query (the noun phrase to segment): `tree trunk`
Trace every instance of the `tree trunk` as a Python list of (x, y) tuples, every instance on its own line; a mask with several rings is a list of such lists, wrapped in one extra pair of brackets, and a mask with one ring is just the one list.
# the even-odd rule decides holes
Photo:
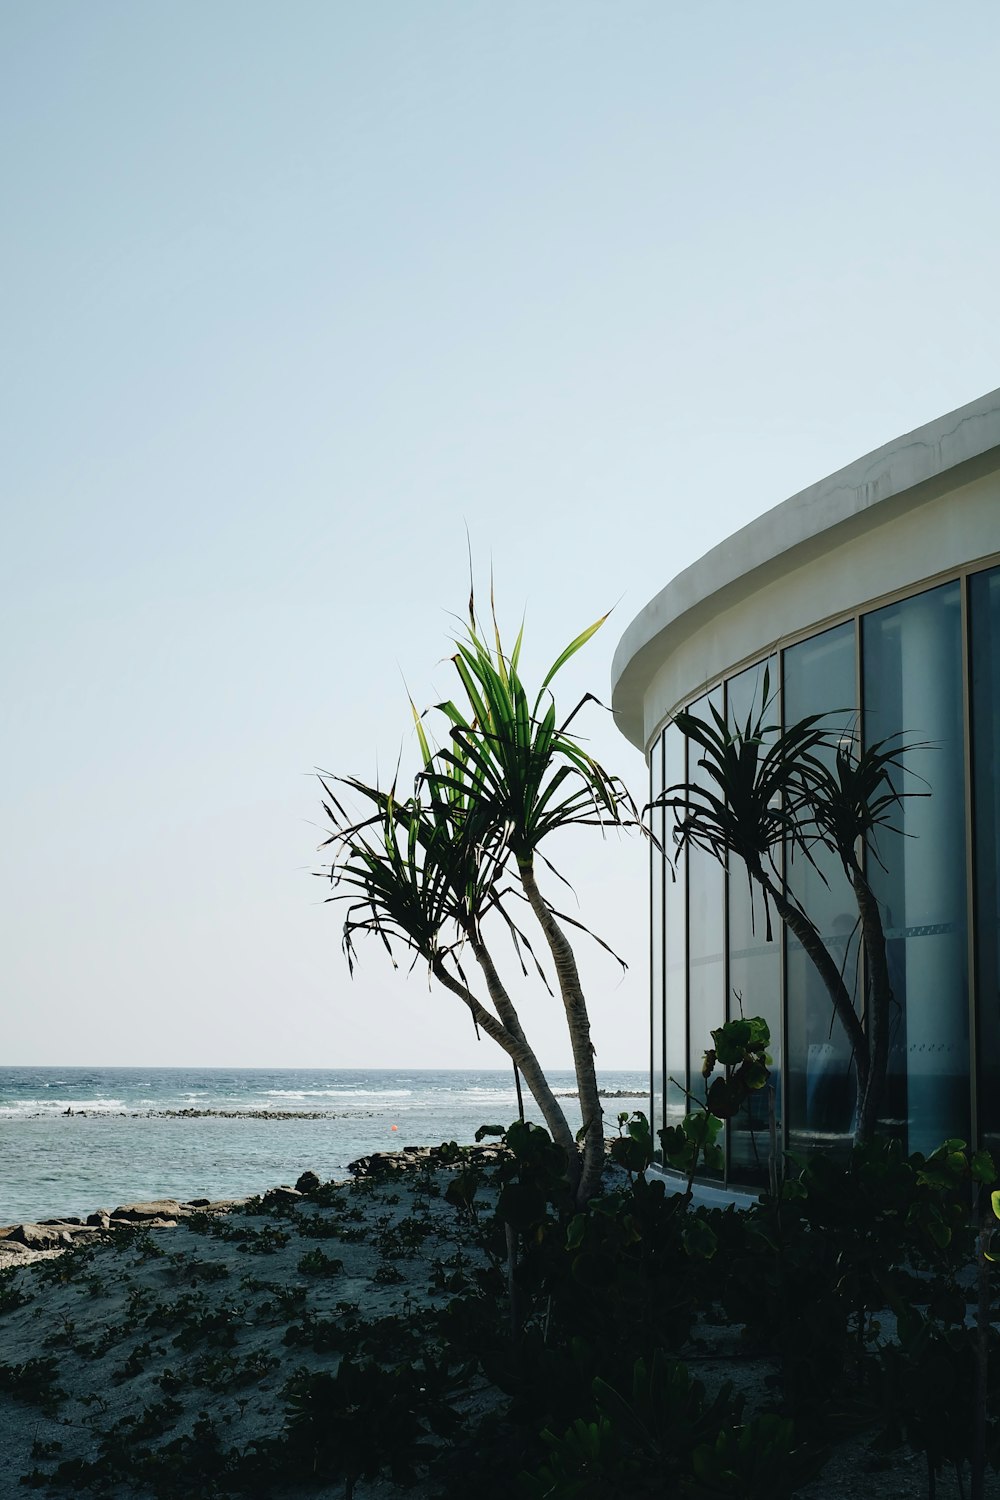
[(460, 998), (470, 1011), (477, 1025), (501, 1047), (519, 1068), (542, 1114), (553, 1140), (567, 1152), (571, 1184), (575, 1186), (579, 1176), (579, 1155), (573, 1135), (562, 1109), (552, 1092), (539, 1063), (519, 1026), (515, 1035), (476, 998), (464, 983), (449, 972), (440, 958), (435, 958), (431, 965), (434, 976), (442, 985)]
[[(554, 1141), (577, 1158), (576, 1144), (564, 1113), (552, 1092), (544, 1073), (525, 1036), (515, 1007), (480, 936), (476, 933), (470, 935), (470, 946), (485, 978), (491, 999), (502, 1024), (511, 1037), (523, 1048), (525, 1057), (531, 1059), (526, 1067), (519, 1064), (532, 1094), (539, 1106)], [(578, 1164), (571, 1167), (571, 1178), (575, 1184), (578, 1173)]]
[(866, 1018), (870, 1057), (869, 1076), (860, 1109), (857, 1140), (870, 1141), (874, 1135), (883, 1098), (888, 1067), (890, 1014), (892, 994), (888, 968), (884, 930), (877, 901), (860, 867), (855, 865), (849, 870), (861, 920), (867, 968), (867, 990)]
[(578, 1205), (582, 1206), (599, 1193), (604, 1164), (603, 1108), (599, 1096), (588, 1012), (572, 947), (537, 885), (531, 860), (518, 860), (518, 870), (523, 889), (547, 942), (553, 961), (566, 1016), (573, 1055), (584, 1129), (583, 1168), (576, 1195)]
[(840, 971), (812, 922), (760, 868), (752, 872), (774, 904), (783, 922), (798, 940), (817, 970), (831, 999), (835, 1011), (853, 1048), (858, 1083), (859, 1117), (856, 1139), (862, 1139), (860, 1112), (870, 1091), (871, 1053), (868, 1036), (857, 1013)]

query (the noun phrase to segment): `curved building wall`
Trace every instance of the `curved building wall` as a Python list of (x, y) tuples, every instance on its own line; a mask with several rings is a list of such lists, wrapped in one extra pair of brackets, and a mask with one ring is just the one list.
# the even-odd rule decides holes
[[(851, 466), (754, 522), (669, 585), (629, 627), (615, 659), (614, 703), (621, 728), (648, 754), (651, 800), (678, 781), (698, 778), (697, 766), (672, 716), (683, 708), (705, 713), (713, 706), (733, 726), (768, 697), (785, 724), (816, 712), (873, 742), (903, 731), (916, 743), (906, 754), (900, 790), (931, 793), (903, 798), (898, 832), (884, 833), (868, 870), (882, 908), (894, 996), (888, 1090), (881, 1124), (913, 1150), (931, 1150), (948, 1135), (1000, 1144), (1000, 395), (996, 392)], [(773, 1122), (764, 1099), (727, 1129), (728, 1172), (734, 1182), (762, 1180), (772, 1127), (789, 1147), (841, 1151), (851, 1138), (856, 1100), (850, 1050), (813, 965), (775, 919), (771, 927), (743, 868), (725, 870), (697, 850), (680, 862), (674, 879), (657, 853), (651, 854), (651, 1092), (655, 1128), (683, 1116), (714, 1026), (737, 1014), (765, 1014), (774, 1038)], [(832, 860), (812, 868), (799, 857), (782, 874), (842, 963), (859, 1012), (864, 1008), (864, 976), (858, 954), (853, 893)], [(655, 831), (666, 848), (673, 814), (656, 811)]]

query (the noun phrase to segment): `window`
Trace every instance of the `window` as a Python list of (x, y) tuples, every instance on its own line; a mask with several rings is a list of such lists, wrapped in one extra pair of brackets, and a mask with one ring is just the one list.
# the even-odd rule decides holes
[[(776, 1118), (781, 1119), (781, 924), (772, 912), (772, 937), (768, 942), (766, 914), (761, 889), (750, 881), (744, 862), (733, 859), (727, 874), (728, 947), (728, 1019), (759, 1016), (767, 1022), (771, 1033), (772, 1074), (771, 1078)], [(766, 1181), (769, 1150), (769, 1089), (753, 1094), (739, 1114), (730, 1121), (727, 1133), (731, 1175), (741, 1181)], [(777, 662), (773, 658), (745, 670), (726, 684), (726, 720), (731, 733), (739, 733), (754, 725), (764, 711), (765, 723), (777, 731), (779, 715)]]
[(1000, 567), (970, 578), (971, 694), (975, 886), (977, 1023), (979, 1047), (979, 1127), (984, 1146), (994, 1152), (1000, 1150)]
[[(835, 1013), (828, 990), (799, 942), (785, 931), (786, 964), (789, 1144), (792, 1149), (821, 1150), (837, 1156), (847, 1153), (853, 1137), (857, 1090), (850, 1042)], [(822, 726), (852, 734), (856, 725), (856, 660), (854, 623), (849, 622), (785, 650), (783, 661), (784, 720), (786, 727), (813, 714), (823, 714)], [(857, 911), (853, 891), (835, 854), (816, 847), (812, 864), (801, 854), (786, 859), (788, 889), (811, 918), (859, 1005)]]
[[(678, 1124), (687, 1112), (688, 1064), (686, 903), (685, 854), (678, 859), (674, 879), (665, 860), (664, 912), (665, 924), (665, 1041), (666, 1101), (667, 1123)], [(664, 767), (664, 788), (675, 785), (685, 779), (685, 738), (676, 726), (670, 725), (663, 735)], [(673, 844), (671, 835), (674, 819), (672, 811), (666, 814), (664, 834), (665, 848), (672, 854)]]
[[(650, 1120), (654, 1149), (659, 1146), (657, 1132), (664, 1126), (664, 994), (663, 971), (664, 943), (664, 894), (665, 862), (656, 845), (663, 847), (664, 810), (661, 806), (651, 811), (651, 829), (655, 843), (650, 843), (651, 879), (651, 945), (650, 960), (651, 994)], [(663, 739), (662, 735), (654, 746), (651, 758), (651, 801), (663, 788)]]
[(960, 584), (956, 581), (870, 613), (863, 621), (864, 736), (868, 745), (902, 732), (908, 746), (898, 787), (903, 799), (894, 822), (898, 831), (880, 834), (876, 858), (869, 858), (868, 877), (882, 906), (895, 1008), (891, 1019), (888, 1112), (885, 1125), (902, 1133), (907, 1151), (931, 1152), (947, 1137), (969, 1138), (969, 1051), (965, 851), (965, 795)]
[[(704, 1053), (712, 1046), (710, 1031), (722, 1025), (725, 1019), (725, 875), (722, 866), (707, 852), (691, 847), (687, 854), (688, 927), (687, 938), (689, 1022), (688, 1051), (691, 1092), (701, 1099), (706, 1094), (701, 1075)], [(712, 705), (722, 713), (722, 691), (720, 686), (691, 706), (692, 713), (709, 718)], [(688, 779), (696, 784), (706, 775), (698, 769), (694, 756), (689, 753)]]

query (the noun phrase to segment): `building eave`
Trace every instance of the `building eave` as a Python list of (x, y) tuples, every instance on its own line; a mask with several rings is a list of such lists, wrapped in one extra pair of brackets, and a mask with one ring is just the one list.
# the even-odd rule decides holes
[(1000, 467), (1000, 392), (999, 388), (879, 448), (779, 504), (726, 539), (678, 575), (640, 611), (621, 637), (612, 665), (612, 704), (618, 728), (637, 747), (645, 750), (644, 695), (653, 673), (679, 642), (716, 611), (725, 610), (789, 570), (847, 539), (890, 520), (895, 515)]

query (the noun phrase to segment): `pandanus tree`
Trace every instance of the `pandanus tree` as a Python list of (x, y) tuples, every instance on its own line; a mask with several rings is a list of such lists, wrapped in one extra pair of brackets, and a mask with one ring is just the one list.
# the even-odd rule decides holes
[(876, 1128), (888, 1069), (890, 1034), (894, 1004), (881, 909), (868, 875), (871, 863), (882, 865), (878, 844), (880, 833), (902, 833), (895, 820), (901, 810), (903, 797), (929, 796), (929, 791), (901, 787), (904, 758), (908, 751), (927, 749), (925, 744), (905, 743), (900, 735), (857, 750), (852, 736), (836, 741), (832, 762), (825, 758), (812, 788), (811, 813), (818, 840), (836, 855), (853, 890), (857, 906), (866, 971), (865, 1038), (867, 1045), (866, 1076), (858, 1066), (859, 1102), (856, 1137), (862, 1141), (870, 1140)]
[[(604, 1157), (604, 1133), (589, 1015), (569, 929), (589, 930), (557, 909), (538, 883), (539, 864), (563, 881), (549, 854), (553, 836), (571, 828), (639, 826), (638, 812), (628, 790), (593, 758), (570, 727), (589, 694), (560, 723), (550, 685), (560, 670), (603, 624), (603, 617), (575, 638), (556, 658), (533, 697), (519, 675), (523, 629), (508, 655), (493, 617), (493, 645), (487, 644), (470, 595), (468, 624), (452, 659), (462, 691), (421, 716), (413, 712), (422, 763), (406, 796), (354, 778), (321, 774), (333, 863), (323, 872), (335, 887), (329, 899), (347, 901), (342, 942), (353, 973), (358, 935), (376, 934), (396, 964), (400, 950), (425, 963), (431, 976), (466, 1007), (478, 1029), (500, 1045), (520, 1071), (554, 1140), (566, 1151), (569, 1177), (579, 1203), (598, 1192)], [(582, 1116), (581, 1148), (527, 1038), (517, 1006), (495, 956), (495, 936), (510, 938), (521, 982), (536, 974), (548, 986), (541, 944), (547, 952), (567, 1023)], [(346, 810), (336, 788), (346, 788), (363, 808), (361, 815)], [(528, 912), (536, 928), (534, 946), (526, 928)], [(432, 737), (435, 723), (441, 729), (440, 745)], [(479, 974), (474, 982), (469, 957)]]
[[(762, 893), (767, 937), (772, 938), (771, 907), (798, 941), (819, 974), (852, 1050), (858, 1085), (855, 1139), (869, 1141), (875, 1129), (887, 1074), (892, 996), (880, 910), (866, 872), (866, 860), (878, 860), (877, 838), (880, 831), (899, 831), (892, 822), (904, 795), (923, 795), (896, 788), (905, 748), (901, 741), (884, 741), (859, 750), (852, 734), (831, 732), (828, 715), (810, 715), (786, 727), (770, 722), (769, 679), (764, 671), (761, 708), (751, 710), (742, 724), (731, 726), (713, 706), (709, 719), (684, 711), (674, 721), (695, 749), (700, 777), (671, 785), (653, 804), (674, 810), (673, 838), (678, 854), (689, 844), (704, 850), (731, 870), (736, 862)], [(859, 1014), (844, 971), (793, 890), (787, 874), (798, 856), (818, 868), (814, 855), (821, 846), (840, 860), (855, 895), (865, 959), (866, 987), (864, 1010)]]

